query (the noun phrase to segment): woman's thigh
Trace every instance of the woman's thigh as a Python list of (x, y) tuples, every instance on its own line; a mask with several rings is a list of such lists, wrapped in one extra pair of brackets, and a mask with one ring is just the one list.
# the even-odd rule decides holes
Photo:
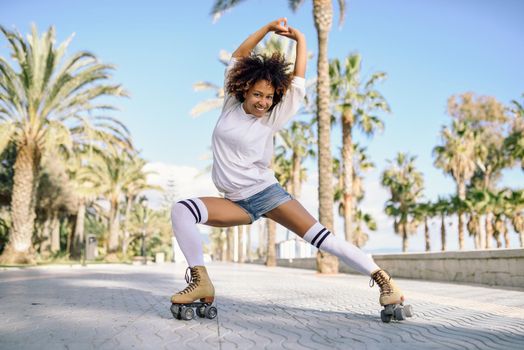
[(303, 237), (308, 230), (314, 225), (317, 220), (296, 200), (293, 199), (284, 203), (281, 205), (265, 214), (265, 216), (275, 221), (295, 233), (301, 237)]
[(205, 204), (208, 212), (208, 219), (206, 225), (218, 227), (227, 227), (241, 225), (246, 225), (251, 223), (251, 219), (248, 213), (244, 209), (233, 202), (227, 199), (215, 197), (202, 197), (198, 198)]

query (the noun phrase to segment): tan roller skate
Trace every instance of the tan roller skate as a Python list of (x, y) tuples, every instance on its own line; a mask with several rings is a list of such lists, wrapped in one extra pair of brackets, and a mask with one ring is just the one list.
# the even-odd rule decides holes
[(370, 287), (373, 287), (376, 282), (380, 289), (380, 295), (379, 299), (380, 305), (385, 307), (381, 312), (381, 320), (386, 323), (389, 323), (392, 319), (400, 321), (413, 316), (412, 305), (404, 305), (404, 297), (401, 291), (387, 272), (381, 269), (372, 272), (371, 276)]
[(217, 316), (217, 311), (216, 307), (211, 305), (214, 300), (214, 296), (215, 292), (214, 287), (209, 277), (205, 266), (187, 267), (185, 279), (188, 285), (185, 289), (175, 294), (171, 298), (171, 312), (176, 319), (190, 320), (194, 318), (195, 312), (199, 317), (212, 319)]

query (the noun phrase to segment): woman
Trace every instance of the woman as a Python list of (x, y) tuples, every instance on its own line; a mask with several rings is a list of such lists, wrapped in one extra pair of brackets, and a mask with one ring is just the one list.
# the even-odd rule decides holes
[[(214, 159), (212, 177), (217, 189), (224, 194), (225, 198), (206, 197), (183, 200), (172, 206), (172, 222), (174, 233), (189, 266), (191, 277), (186, 288), (172, 296), (172, 304), (187, 304), (199, 299), (203, 302), (210, 303), (214, 300), (214, 288), (204, 266), (202, 244), (196, 223), (224, 227), (250, 224), (262, 216), (275, 221), (298, 235), (316, 247), (338, 257), (351, 267), (363, 274), (370, 276), (380, 287), (380, 305), (399, 304), (403, 303), (403, 295), (388, 275), (374, 263), (373, 259), (351, 244), (333, 235), (279, 185), (270, 166), (273, 149), (273, 135), (297, 112), (305, 96), (306, 46), (304, 34), (288, 25), (285, 18), (281, 18), (266, 25), (248, 37), (235, 51), (225, 74), (225, 98), (223, 108), (213, 133), (212, 144)], [(269, 31), (296, 41), (296, 59), (292, 75), (287, 72), (289, 65), (279, 53), (271, 56), (252, 55), (252, 51)]]

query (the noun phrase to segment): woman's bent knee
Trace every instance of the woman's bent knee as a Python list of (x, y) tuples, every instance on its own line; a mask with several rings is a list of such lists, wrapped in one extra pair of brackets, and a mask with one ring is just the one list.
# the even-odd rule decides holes
[(196, 198), (182, 200), (173, 204), (171, 208), (171, 220), (174, 225), (176, 221), (183, 220), (192, 220), (196, 224), (200, 223), (204, 223), (208, 220), (208, 215), (206, 207), (200, 199)]

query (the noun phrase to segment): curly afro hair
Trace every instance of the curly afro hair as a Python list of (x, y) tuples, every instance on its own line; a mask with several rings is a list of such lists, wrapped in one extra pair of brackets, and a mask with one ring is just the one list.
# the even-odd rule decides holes
[(280, 102), (283, 96), (291, 84), (292, 78), (292, 74), (290, 70), (291, 63), (287, 62), (282, 54), (278, 53), (273, 53), (272, 55), (254, 54), (240, 59), (230, 71), (228, 76), (228, 80), (226, 86), (226, 91), (230, 94), (234, 94), (240, 102), (244, 102), (244, 93), (252, 86), (260, 80), (267, 80), (275, 90), (273, 98), (273, 103), (269, 110), (270, 111)]

